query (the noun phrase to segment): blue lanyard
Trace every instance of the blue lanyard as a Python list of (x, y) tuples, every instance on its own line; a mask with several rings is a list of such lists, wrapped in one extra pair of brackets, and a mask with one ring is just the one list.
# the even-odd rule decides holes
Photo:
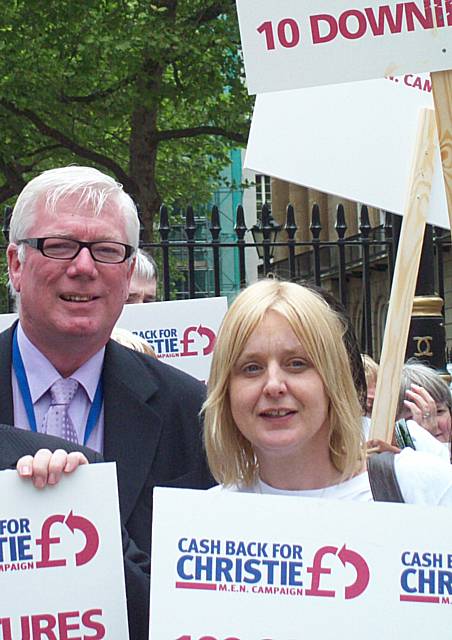
[[(13, 335), (13, 341), (12, 362), (25, 408), (31, 430), (37, 432), (36, 420), (28, 380), (18, 344), (17, 335), (17, 327)], [(103, 400), (103, 395), (102, 378), (100, 378), (96, 390), (89, 412), (85, 428), (84, 441), (84, 445), (86, 445), (93, 430), (100, 416)]]

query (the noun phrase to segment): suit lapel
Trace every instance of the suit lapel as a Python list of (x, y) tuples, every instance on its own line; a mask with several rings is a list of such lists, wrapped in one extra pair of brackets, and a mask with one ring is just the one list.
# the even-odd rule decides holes
[(115, 461), (117, 466), (119, 493), (122, 518), (126, 522), (134, 507), (149, 474), (157, 448), (162, 426), (161, 418), (148, 402), (159, 388), (152, 378), (150, 371), (136, 354), (114, 342), (110, 341), (107, 345), (103, 373), (104, 401), (104, 460)]
[(19, 457), (25, 454), (24, 448), (21, 442), (21, 431), (12, 427), (11, 428), (4, 425), (0, 425), (0, 470), (7, 469), (14, 467)]
[(17, 324), (17, 321), (13, 326), (0, 334), (0, 423), (13, 425), (14, 421), (14, 416), (12, 390), (11, 379), (12, 339), (13, 331)]

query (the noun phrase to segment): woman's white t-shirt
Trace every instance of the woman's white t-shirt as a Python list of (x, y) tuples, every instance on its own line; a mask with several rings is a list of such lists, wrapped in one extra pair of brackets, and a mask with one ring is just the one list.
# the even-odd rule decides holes
[[(452, 465), (434, 455), (406, 448), (395, 456), (395, 472), (405, 502), (413, 504), (452, 506)], [(368, 502), (373, 500), (367, 471), (339, 484), (319, 489), (293, 491), (277, 489), (258, 479), (255, 485), (246, 487), (239, 486), (225, 487), (214, 487), (211, 491), (226, 490), (250, 493), (297, 496), (317, 498), (360, 501)]]

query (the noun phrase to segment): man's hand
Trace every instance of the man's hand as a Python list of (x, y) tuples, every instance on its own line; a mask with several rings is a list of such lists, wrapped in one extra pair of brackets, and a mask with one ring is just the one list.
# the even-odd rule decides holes
[(71, 473), (81, 465), (89, 464), (87, 458), (80, 452), (74, 452), (68, 453), (62, 449), (58, 449), (53, 453), (47, 449), (40, 449), (34, 456), (28, 455), (24, 456), (18, 460), (16, 468), (20, 477), (25, 478), (30, 478), (36, 488), (42, 488), (47, 485), (54, 485), (58, 483), (63, 473), (67, 474)]

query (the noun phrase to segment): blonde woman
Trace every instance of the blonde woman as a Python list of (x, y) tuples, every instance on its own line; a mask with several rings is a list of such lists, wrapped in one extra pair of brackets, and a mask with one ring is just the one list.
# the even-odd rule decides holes
[[(277, 493), (369, 501), (373, 499), (367, 472), (362, 434), (362, 408), (358, 399), (343, 338), (346, 328), (343, 321), (316, 292), (300, 285), (272, 280), (264, 280), (245, 289), (237, 298), (226, 315), (217, 339), (208, 386), (208, 396), (203, 409), (205, 425), (205, 444), (211, 472), (223, 488), (256, 493)], [(405, 450), (395, 457), (395, 473), (405, 502), (452, 505), (452, 467), (426, 454)]]

